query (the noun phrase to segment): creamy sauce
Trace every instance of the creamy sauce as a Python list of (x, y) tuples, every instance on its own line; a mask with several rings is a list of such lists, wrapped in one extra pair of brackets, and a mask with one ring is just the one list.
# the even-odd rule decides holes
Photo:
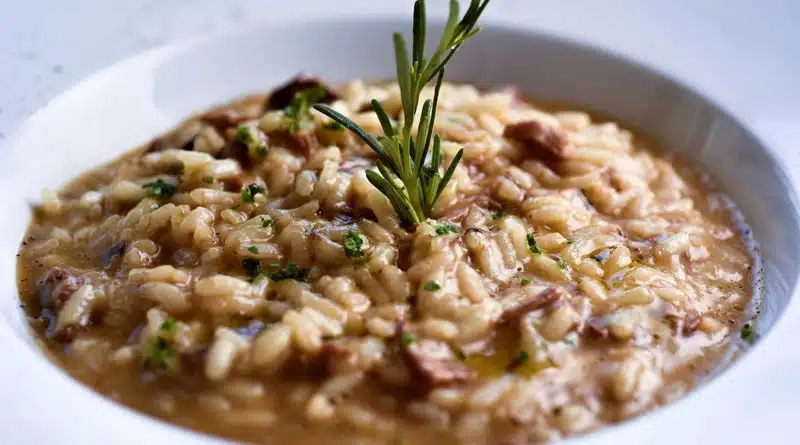
[[(673, 401), (728, 359), (743, 322), (752, 316), (760, 268), (752, 236), (732, 203), (672, 157), (653, 153), (643, 139), (595, 117), (512, 101), (500, 111), (489, 93), (446, 85), (436, 127), (446, 142), (465, 147), (465, 157), (432, 220), (408, 232), (360, 175), (375, 162), (372, 153), (348, 134), (315, 122), (311, 146), (281, 129), (280, 112), (262, 112), (265, 96), (254, 96), (187, 122), (150, 145), (79, 177), (38, 208), (19, 253), (19, 290), (32, 326), (54, 360), (79, 380), (112, 399), (159, 418), (200, 431), (254, 443), (498, 444), (544, 442), (596, 429)], [(502, 126), (534, 118), (565, 131), (571, 150), (555, 161), (540, 159), (518, 143), (502, 137)], [(358, 83), (344, 87), (342, 107), (368, 124), (359, 96), (380, 97), (388, 111), (394, 102), (391, 86), (368, 87)], [(256, 120), (271, 140), (268, 156), (237, 152), (235, 125)], [(426, 341), (443, 347), (441, 361), (413, 361)], [(361, 254), (351, 259), (342, 246), (352, 230), (362, 236)], [(152, 197), (156, 177), (175, 188), (172, 196)], [(275, 278), (291, 265), (308, 273), (302, 280)], [(261, 268), (269, 278), (248, 279), (246, 261)], [(263, 186), (250, 203), (240, 191), (250, 183)], [(541, 252), (533, 252), (526, 234), (534, 234)], [(527, 304), (516, 314), (515, 298)], [(442, 371), (435, 379), (426, 366)], [(448, 223), (454, 230), (436, 230)]]

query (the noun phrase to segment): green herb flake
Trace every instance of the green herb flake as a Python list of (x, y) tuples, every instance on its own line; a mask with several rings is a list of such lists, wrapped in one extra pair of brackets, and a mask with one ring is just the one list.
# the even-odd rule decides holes
[(170, 363), (175, 356), (175, 352), (167, 340), (161, 337), (158, 337), (155, 342), (151, 343), (146, 353), (143, 365), (147, 369), (157, 370), (158, 369), (167, 369)]
[(568, 271), (568, 267), (567, 265), (562, 258), (558, 255), (554, 255), (553, 258), (556, 262), (560, 269), (564, 271)]
[(161, 325), (159, 328), (159, 331), (170, 334), (175, 333), (177, 328), (177, 322), (175, 319), (170, 317), (170, 318), (165, 319), (165, 320)]
[(491, 213), (491, 219), (494, 220), (500, 219), (504, 217), (506, 214), (506, 212), (502, 210), (498, 210)]
[(215, 182), (215, 178), (213, 176), (207, 175), (202, 177), (202, 179), (204, 183), (208, 184), (212, 184)]
[(237, 127), (236, 137), (236, 141), (244, 146), (252, 157), (265, 157), (268, 153), (268, 137), (260, 129), (248, 124), (242, 124)]
[(575, 241), (572, 239), (567, 239), (566, 243), (567, 245), (571, 245), (574, 244)]
[(324, 128), (333, 131), (344, 131), (345, 127), (341, 124), (339, 122), (333, 121), (332, 122), (325, 124)]
[(423, 289), (430, 292), (437, 291), (441, 289), (441, 286), (435, 281), (431, 280), (429, 281), (428, 281), (424, 284)]
[(261, 273), (261, 261), (257, 259), (250, 258), (242, 259), (242, 265), (247, 275), (253, 278)]
[(529, 356), (528, 352), (524, 351), (519, 351), (517, 354), (507, 366), (506, 368), (507, 372), (513, 372), (523, 365), (529, 361)]
[(416, 340), (416, 337), (412, 334), (405, 332), (403, 332), (401, 336), (401, 342), (406, 346), (413, 344)]
[[(285, 266), (275, 271), (267, 273), (269, 278), (274, 281), (279, 281), (291, 279), (298, 281), (306, 281), (310, 272), (311, 268), (300, 268), (294, 263), (289, 263)], [(277, 263), (274, 263), (269, 266), (273, 266)]]
[(541, 254), (542, 252), (537, 246), (535, 237), (534, 233), (529, 233), (526, 235), (526, 239), (529, 250), (534, 254)]
[(144, 184), (141, 188), (149, 189), (149, 196), (161, 198), (164, 197), (169, 197), (173, 196), (176, 192), (176, 186), (160, 179), (155, 180), (155, 181)]
[(461, 232), (459, 227), (453, 224), (447, 223), (439, 225), (434, 225), (434, 228), (437, 235), (446, 235), (450, 233), (460, 234)]
[(566, 338), (563, 341), (563, 343), (569, 346), (573, 347), (576, 345), (574, 341), (572, 339)]
[(254, 254), (258, 254), (259, 252), (259, 250), (257, 246), (249, 246), (247, 250), (252, 253)]
[(254, 183), (251, 183), (242, 189), (241, 194), (242, 198), (244, 202), (255, 202), (255, 196), (260, 193), (262, 194), (266, 192), (266, 190), (264, 187)]
[[(356, 135), (378, 155), (377, 171), (369, 170), (365, 173), (370, 183), (386, 196), (399, 218), (405, 225), (412, 226), (425, 221), (431, 214), (438, 200), (450, 181), (463, 155), (463, 148), (450, 159), (449, 165), (444, 168), (441, 136), (434, 132), (438, 99), (444, 77), (445, 66), (465, 41), (480, 31), (476, 24), (490, 0), (471, 0), (463, 16), (459, 19), (459, 6), (456, 0), (450, 1), (450, 13), (440, 40), (431, 54), (425, 55), (427, 26), (424, 0), (416, 0), (414, 8), (412, 31), (412, 44), (410, 48), (402, 33), (395, 33), (393, 37), (397, 80), (399, 86), (403, 119), (401, 128), (395, 126), (379, 101), (373, 99), (370, 104), (380, 123), (383, 134), (376, 138), (347, 117), (324, 104), (314, 104), (314, 109), (341, 124)], [(434, 80), (433, 99), (422, 100), (423, 89)]]
[(364, 253), (362, 249), (364, 241), (362, 237), (357, 230), (348, 230), (345, 235), (343, 245), (347, 258), (358, 258), (363, 257)]
[(282, 111), (288, 121), (287, 130), (291, 133), (297, 133), (305, 123), (313, 122), (313, 118), (310, 112), (311, 107), (324, 98), (327, 94), (324, 88), (320, 86), (317, 86), (296, 92), (291, 104), (285, 107)]
[(275, 220), (268, 216), (260, 216), (261, 224), (262, 228), (267, 228), (274, 227), (275, 225)]
[(750, 322), (744, 324), (740, 334), (742, 340), (752, 345), (757, 339), (757, 334), (752, 323)]
[(531, 283), (533, 281), (529, 278), (525, 277), (520, 280), (520, 285), (525, 286)]

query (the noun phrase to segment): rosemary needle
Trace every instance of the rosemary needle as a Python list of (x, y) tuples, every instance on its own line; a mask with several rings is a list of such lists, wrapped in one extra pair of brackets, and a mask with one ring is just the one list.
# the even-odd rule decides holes
[[(449, 16), (445, 28), (435, 51), (429, 58), (425, 58), (426, 28), (425, 0), (417, 0), (414, 5), (412, 51), (409, 55), (405, 38), (399, 32), (393, 35), (398, 85), (399, 83), (404, 120), (403, 128), (395, 130), (390, 119), (378, 101), (373, 98), (371, 105), (380, 122), (384, 134), (375, 138), (351, 120), (324, 104), (315, 104), (314, 108), (354, 133), (378, 154), (377, 171), (367, 171), (367, 179), (388, 198), (399, 218), (408, 225), (416, 225), (427, 219), (452, 176), (463, 155), (463, 149), (459, 150), (442, 174), (439, 169), (442, 164), (441, 139), (434, 131), (437, 103), (444, 75), (445, 66), (464, 42), (481, 30), (475, 25), (490, 0), (472, 0), (463, 17), (459, 21), (459, 5), (457, 0), (451, 0)], [(412, 137), (412, 128), (419, 104), (422, 89), (435, 78), (434, 99), (423, 102), (416, 137)]]

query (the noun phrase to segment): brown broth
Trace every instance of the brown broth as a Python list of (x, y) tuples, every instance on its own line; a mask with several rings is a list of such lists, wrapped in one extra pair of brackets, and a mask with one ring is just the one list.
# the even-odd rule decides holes
[[(519, 391), (539, 388), (545, 399), (518, 413), (494, 403), (488, 431), (465, 439), (461, 434), (484, 409), (480, 402), (452, 402), (474, 407), (433, 410), (415, 387), (394, 388), (377, 377), (375, 367), (356, 370), (366, 376), (355, 389), (329, 400), (336, 413), (329, 423), (308, 419), (309, 400), (331, 376), (319, 367), (315, 355), (296, 350), (279, 374), (264, 375), (243, 352), (227, 378), (212, 382), (204, 372), (215, 327), (229, 326), (248, 340), (257, 334), (246, 330), (255, 323), (271, 326), (286, 322), (263, 311), (256, 316), (212, 313), (197, 305), (197, 295), (190, 292), (191, 308), (173, 315), (179, 323), (199, 325), (191, 347), (178, 354), (178, 367), (167, 372), (143, 368), (141, 356), (153, 346), (142, 343), (148, 311), (158, 305), (141, 295), (141, 284), (130, 283), (127, 259), (133, 241), (144, 239), (142, 233), (109, 230), (106, 237), (98, 227), (116, 214), (122, 218), (138, 203), (117, 201), (107, 194), (93, 211), (76, 205), (87, 192), (104, 188), (119, 178), (132, 179), (165, 172), (142, 163), (145, 147), (81, 176), (61, 190), (58, 198), (74, 207), (55, 213), (37, 209), (19, 254), (18, 281), (22, 301), (36, 335), (56, 362), (78, 380), (114, 400), (161, 419), (202, 432), (257, 444), (306, 443), (386, 443), (429, 444), (541, 442), (587, 431), (637, 415), (678, 397), (718, 365), (728, 351), (751, 303), (754, 256), (747, 248), (748, 239), (733, 222), (742, 219), (699, 176), (671, 157), (651, 154), (650, 144), (637, 133), (630, 162), (652, 166), (652, 181), (646, 186), (655, 193), (652, 213), (666, 222), (661, 235), (635, 241), (627, 225), (638, 218), (604, 214), (593, 206), (575, 211), (576, 217), (588, 212), (593, 227), (625, 229), (625, 234), (609, 235), (630, 250), (633, 263), (620, 272), (597, 280), (610, 295), (644, 286), (630, 281), (636, 267), (668, 274), (688, 296), (679, 306), (660, 296), (642, 307), (589, 299), (580, 281), (594, 279), (578, 267), (568, 266), (565, 281), (545, 279), (529, 257), (516, 259), (521, 275), (512, 269), (513, 279), (501, 279), (479, 271), (493, 299), (524, 290), (521, 280), (530, 277), (534, 285), (559, 286), (567, 295), (560, 305), (532, 312), (533, 326), (541, 348), (521, 359), (524, 327), (494, 328), (485, 349), (466, 357), (463, 363), (481, 376), (477, 380), (455, 388), (469, 394), (488, 382), (508, 378)], [(256, 204), (212, 206), (220, 256), (213, 260), (200, 260), (211, 248), (177, 241), (175, 231), (163, 230), (148, 237), (158, 250), (147, 258), (145, 269), (169, 264), (191, 273), (191, 286), (214, 273), (242, 278), (242, 257), (222, 241), (238, 224), (225, 223), (221, 212), (278, 215), (276, 208), (297, 207), (313, 199), (289, 191)], [(37, 282), (56, 265), (65, 266), (93, 284), (107, 302), (91, 314), (91, 322), (70, 332), (67, 342), (54, 326), (58, 316), (51, 297), (37, 292)], [(497, 202), (498, 167), (490, 155), (465, 160), (475, 171), (476, 190), (458, 195), (444, 212), (464, 228), (474, 212), (490, 212), (481, 202)], [(324, 208), (307, 220), (333, 242), (342, 219), (380, 221), (382, 216), (353, 210), (367, 207), (353, 198), (344, 206)], [(658, 383), (651, 389), (641, 376), (631, 398), (623, 401), (613, 383), (616, 370), (626, 362), (641, 368), (640, 375), (648, 375), (649, 362), (630, 359), (640, 352), (658, 357)], [(299, 266), (314, 266), (306, 290), (318, 296), (326, 292), (321, 276), (359, 277), (361, 266), (342, 259), (339, 264), (316, 262)], [(359, 168), (370, 156), (349, 137), (317, 129), (320, 139), (343, 145), (340, 175)], [(541, 341), (551, 315), (566, 303), (579, 319), (563, 339)], [(391, 249), (404, 276), (415, 263), (411, 258), (420, 235), (402, 236), (395, 227)], [(702, 240), (681, 255), (658, 255), (667, 238), (692, 233)], [(406, 322), (422, 337), (425, 312), (412, 288)], [(269, 164), (242, 172), (240, 184), (280, 175), (282, 166)], [(251, 96), (228, 106), (254, 118), (265, 96)], [(628, 340), (614, 340), (614, 323), (620, 317), (633, 319), (633, 332)], [(494, 156), (511, 165), (522, 165), (527, 156), (508, 146)], [(191, 120), (161, 139), (161, 145), (177, 145)], [(508, 214), (523, 216), (527, 201), (503, 204)], [(464, 264), (481, 271), (480, 249), (465, 256)], [(560, 233), (555, 225), (534, 224), (538, 237)], [(345, 326), (345, 337), (368, 337), (368, 328)], [(590, 232), (577, 230), (569, 238), (573, 243), (590, 242)], [(108, 260), (108, 251), (120, 237), (126, 241), (123, 251)], [(704, 333), (702, 316), (718, 323), (718, 333)], [(451, 242), (455, 252), (470, 250), (458, 234)], [(44, 242), (62, 237), (56, 249), (40, 254)], [(292, 147), (274, 151), (309, 162)], [(590, 413), (584, 427), (566, 413)], [(288, 301), (280, 288), (266, 297), (272, 301)], [(489, 224), (487, 239), (492, 243), (503, 236)], [(556, 200), (562, 187), (541, 185)], [(553, 113), (570, 108), (548, 104), (541, 109)], [(666, 284), (645, 286), (652, 298)], [(413, 410), (419, 404), (427, 408), (427, 421)], [(180, 183), (181, 193), (192, 189), (191, 179)], [(345, 409), (351, 405), (363, 408), (361, 417)], [(692, 202), (692, 210), (680, 210), (679, 200)], [(682, 182), (670, 185), (670, 167)], [(137, 357), (126, 362), (121, 351), (129, 351)], [(590, 321), (608, 323), (594, 332)], [(313, 255), (324, 255), (314, 246), (305, 248)], [(555, 255), (563, 255), (571, 247), (563, 244)], [(534, 189), (524, 196), (529, 200), (538, 198)], [(300, 217), (279, 224), (281, 231)], [(592, 194), (580, 191), (591, 205)], [(463, 287), (456, 276), (445, 278)], [(411, 277), (418, 290), (424, 283)], [(285, 258), (295, 254), (282, 247)], [(230, 140), (230, 130), (220, 135)], [(607, 121), (593, 116), (593, 123)]]

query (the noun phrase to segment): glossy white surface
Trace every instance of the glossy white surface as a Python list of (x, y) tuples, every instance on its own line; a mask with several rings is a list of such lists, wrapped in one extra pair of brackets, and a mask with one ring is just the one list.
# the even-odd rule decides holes
[[(0, 383), (5, 408), (0, 421), (3, 443), (17, 444), (57, 442), (62, 443), (204, 443), (191, 436), (113, 405), (84, 390), (44, 362), (29, 342), (20, 342), (21, 320), (13, 299), (13, 254), (26, 221), (26, 200), (36, 199), (39, 187), (57, 185), (77, 172), (99, 163), (160, 131), (195, 109), (249, 91), (269, 88), (301, 68), (338, 80), (354, 77), (382, 77), (391, 70), (385, 28), (377, 24), (372, 26), (322, 27), (311, 31), (298, 28), (271, 31), (261, 28), (197, 44), (183, 44), (152, 52), (98, 74), (57, 99), (14, 133), (1, 154), (0, 186), (15, 193), (0, 226), (0, 281), (8, 292), (0, 301), (3, 320), (12, 320), (11, 328), (0, 322), (0, 339), (5, 355)], [(534, 40), (504, 31), (491, 31), (466, 48), (450, 73), (452, 78), (498, 83), (511, 82), (540, 95), (584, 104), (610, 112), (629, 122), (664, 137), (672, 149), (687, 152), (696, 147), (703, 147), (696, 155), (728, 189), (749, 217), (771, 265), (769, 305), (772, 309), (765, 320), (785, 309), (797, 273), (798, 239), (795, 203), (789, 200), (779, 169), (746, 134), (695, 97), (669, 83), (625, 64), (612, 63), (595, 53), (564, 47), (550, 40)], [(578, 440), (586, 444), (672, 444), (705, 437), (715, 443), (795, 443), (784, 429), (799, 412), (800, 388), (790, 377), (800, 373), (798, 310), (796, 298), (778, 325), (750, 355), (717, 380), (676, 405), (630, 423)], [(358, 58), (343, 55), (331, 46), (331, 32), (360, 49)], [(270, 52), (280, 64), (251, 55)], [(265, 46), (279, 37), (282, 47)], [(521, 60), (519, 53), (529, 54), (532, 60)], [(547, 64), (530, 62), (547, 59)]]
[[(800, 137), (800, 130), (789, 124), (800, 120), (800, 86), (796, 74), (800, 69), (800, 41), (796, 25), (800, 12), (800, 2), (793, 0), (698, 0), (641, 1), (621, 0), (492, 0), (486, 16), (598, 44), (645, 61), (690, 83), (764, 131), (786, 140)], [(408, 18), (412, 0), (293, 0), (289, 2), (274, 0), (190, 0), (170, 1), (148, 0), (0, 0), (0, 99), (0, 134), (11, 132), (29, 115), (52, 99), (55, 95), (99, 69), (148, 48), (192, 36), (228, 31), (258, 23), (279, 23), (305, 17), (346, 17), (355, 14), (374, 15), (397, 14)], [(442, 13), (446, 7), (446, 0), (429, 0), (431, 11)]]

